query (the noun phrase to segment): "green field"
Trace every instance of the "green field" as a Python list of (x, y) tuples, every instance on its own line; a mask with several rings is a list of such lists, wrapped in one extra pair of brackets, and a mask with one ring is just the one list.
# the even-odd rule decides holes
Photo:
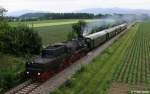
[(82, 70), (77, 73), (69, 80), (63, 85), (53, 93), (56, 94), (107, 94), (110, 87), (113, 82), (117, 82), (125, 84), (134, 85), (144, 84), (149, 86), (150, 84), (150, 62), (149, 64), (150, 58), (150, 42), (149, 44), (150, 38), (150, 31), (149, 33), (150, 27), (150, 22), (141, 22), (143, 23), (138, 23), (133, 27), (122, 37), (110, 47), (109, 48), (105, 50), (103, 54), (99, 56), (88, 65), (82, 68)]
[[(80, 20), (78, 19), (63, 19), (59, 20), (52, 20), (36, 21), (20, 22), (10, 22), (10, 25), (15, 26), (19, 24), (26, 24), (30, 26), (32, 26), (33, 23), (33, 27), (37, 32), (38, 30), (39, 35), (42, 37), (43, 45), (46, 46), (53, 43), (59, 42), (63, 42), (67, 40), (68, 33), (72, 31), (72, 24), (77, 22), (78, 21)], [(87, 22), (91, 22), (96, 20), (83, 19)]]
[[(19, 24), (26, 24), (31, 27), (39, 27), (52, 26), (60, 25), (71, 24), (78, 22), (80, 19), (61, 19), (59, 20), (47, 20), (37, 21), (33, 21), (19, 22), (10, 22), (10, 25), (15, 26)], [(87, 19), (81, 19), (84, 20), (87, 22), (91, 22), (95, 20)]]
[(67, 40), (68, 33), (72, 31), (72, 25), (70, 24), (65, 25), (53, 26), (41, 27), (33, 28), (37, 31), (38, 31), (39, 34), (42, 38), (43, 44), (47, 46), (49, 44), (51, 44), (57, 42), (62, 42)]
[[(79, 21), (78, 20), (74, 19), (68, 19), (70, 20), (63, 19), (61, 20), (45, 20), (37, 21), (33, 21), (19, 22), (10, 22), (10, 25), (15, 26), (19, 24), (27, 24), (31, 26), (34, 25), (32, 26), (38, 27), (36, 25), (40, 26), (39, 25), (41, 26), (39, 27), (46, 25), (47, 27), (47, 24), (51, 24), (49, 26), (54, 24), (55, 25), (61, 23), (67, 23), (72, 22), (70, 23), (75, 22)], [(42, 25), (43, 24), (45, 25)]]
[(150, 22), (143, 22), (145, 23), (140, 23), (139, 27), (128, 48), (128, 50), (126, 50), (126, 53), (123, 60), (121, 65), (118, 69), (117, 73), (116, 74), (116, 81), (119, 82), (126, 83), (134, 85), (139, 84), (150, 84), (150, 53), (150, 35)]

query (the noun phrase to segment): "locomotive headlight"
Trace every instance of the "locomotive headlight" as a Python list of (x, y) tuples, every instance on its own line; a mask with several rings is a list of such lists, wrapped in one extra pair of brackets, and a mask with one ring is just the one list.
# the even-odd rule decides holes
[(40, 76), (41, 73), (38, 72), (38, 76)]
[(29, 72), (25, 72), (28, 74), (29, 74)]

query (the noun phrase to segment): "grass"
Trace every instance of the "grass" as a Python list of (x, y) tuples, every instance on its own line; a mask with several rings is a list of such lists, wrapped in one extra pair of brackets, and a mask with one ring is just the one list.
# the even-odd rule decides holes
[(51, 24), (48, 26), (58, 23), (56, 24), (67, 22), (76, 22), (78, 20), (74, 19), (67, 19), (69, 20), (65, 19), (61, 19), (63, 20), (47, 20), (37, 21), (33, 21), (19, 22), (10, 22), (10, 25), (15, 26), (19, 24), (28, 24), (32, 26), (32, 23), (36, 28), (37, 26), (36, 25), (40, 26), (41, 27), (40, 25), (44, 24), (48, 25), (46, 24)]
[(16, 57), (8, 55), (0, 54), (0, 90), (1, 88), (0, 93), (3, 93), (4, 91), (9, 89), (18, 84), (23, 80), (21, 76), (25, 69), (25, 63), (23, 59), (21, 58)]
[[(10, 22), (10, 25), (15, 26), (19, 24), (26, 24), (32, 27), (39, 27), (52, 26), (63, 25), (68, 24), (72, 24), (77, 22), (81, 19), (58, 19), (60, 20), (56, 19), (58, 20), (47, 20), (37, 21), (33, 21), (19, 22)], [(90, 22), (94, 20), (89, 19), (82, 19), (85, 20), (86, 22)]]
[(85, 66), (83, 71), (79, 72), (75, 75), (69, 80), (69, 85), (68, 82), (62, 86), (54, 92), (52, 93), (55, 94), (106, 94), (109, 86), (115, 77), (115, 74), (116, 70), (123, 60), (125, 53), (126, 55), (126, 49), (127, 51), (129, 46), (132, 42), (132, 39), (136, 33), (136, 28), (139, 26), (134, 26), (136, 27), (132, 27), (132, 29), (128, 32), (116, 42), (110, 47), (107, 49), (105, 51), (102, 55), (99, 56), (95, 59), (89, 65)]
[(42, 37), (43, 45), (47, 46), (48, 44), (52, 44), (58, 42), (62, 42), (67, 40), (68, 33), (72, 31), (72, 25), (70, 24), (68, 24), (66, 25), (53, 26), (41, 27), (35, 28), (36, 31), (38, 31), (39, 35)]

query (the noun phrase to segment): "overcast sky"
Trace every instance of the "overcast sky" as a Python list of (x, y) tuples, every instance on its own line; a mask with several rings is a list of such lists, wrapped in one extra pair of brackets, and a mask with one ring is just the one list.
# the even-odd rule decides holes
[(58, 12), (70, 12), (79, 10), (83, 9), (92, 8), (112, 8), (117, 7), (122, 8), (139, 9), (150, 9), (150, 0), (0, 0), (0, 6), (1, 6), (7, 9), (9, 12), (27, 9), (28, 10), (39, 10), (43, 11)]

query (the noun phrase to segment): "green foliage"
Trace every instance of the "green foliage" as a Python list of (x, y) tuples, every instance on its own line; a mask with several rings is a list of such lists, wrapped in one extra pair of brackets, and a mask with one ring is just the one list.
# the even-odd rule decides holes
[(0, 8), (0, 30), (6, 28), (7, 28), (8, 24), (6, 18), (4, 16), (5, 12), (7, 12), (7, 10), (1, 7)]
[(74, 32), (76, 33), (78, 38), (79, 38), (83, 37), (83, 33), (85, 26), (86, 28), (87, 23), (85, 21), (79, 20), (81, 21), (77, 21), (79, 22), (72, 25), (73, 31)]
[(20, 55), (24, 56), (26, 54), (39, 54), (41, 50), (42, 46), (41, 38), (40, 37), (37, 32), (36, 33), (33, 29), (23, 25), (20, 25), (15, 27), (9, 26), (9, 25), (6, 18), (3, 15), (5, 11), (6, 13), (6, 10), (2, 8), (0, 8), (0, 16), (1, 14), (0, 18), (1, 22), (0, 20), (0, 52), (16, 55)]
[(48, 13), (43, 17), (41, 18), (45, 19), (49, 19), (47, 18), (56, 19), (88, 19), (89, 18), (90, 19), (94, 17), (94, 14), (84, 13)]
[(4, 31), (0, 31), (1, 32), (0, 37), (0, 51), (4, 53), (6, 53), (18, 55), (33, 54), (38, 54), (40, 53), (42, 44), (41, 39), (39, 36), (33, 29), (26, 26), (19, 26), (15, 27), (7, 27), (9, 28), (2, 30)]
[(77, 37), (76, 33), (74, 32), (69, 32), (67, 38), (68, 41), (72, 40), (72, 39)]

